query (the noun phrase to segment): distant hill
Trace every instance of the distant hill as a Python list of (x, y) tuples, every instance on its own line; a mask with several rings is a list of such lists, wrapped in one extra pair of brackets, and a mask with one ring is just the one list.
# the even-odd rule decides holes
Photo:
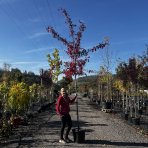
[(85, 84), (93, 82), (96, 82), (97, 78), (97, 75), (90, 75), (92, 76), (79, 77), (77, 80), (78, 84)]
[(82, 88), (81, 89), (83, 88), (83, 90), (89, 90), (90, 88), (94, 90), (96, 92), (98, 87), (97, 80), (97, 75), (90, 75), (92, 76), (87, 76), (78, 78), (77, 80), (77, 84), (78, 88)]

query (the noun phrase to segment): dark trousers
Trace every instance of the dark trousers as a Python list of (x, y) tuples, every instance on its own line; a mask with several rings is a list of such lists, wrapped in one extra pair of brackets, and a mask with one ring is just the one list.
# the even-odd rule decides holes
[(61, 117), (61, 129), (60, 138), (63, 139), (64, 130), (67, 124), (68, 127), (65, 134), (65, 139), (69, 137), (68, 136), (72, 126), (72, 122), (71, 117), (68, 113), (68, 115), (65, 115)]

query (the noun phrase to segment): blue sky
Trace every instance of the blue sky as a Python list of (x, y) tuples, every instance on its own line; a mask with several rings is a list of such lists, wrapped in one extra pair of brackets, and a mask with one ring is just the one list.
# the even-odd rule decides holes
[[(65, 47), (64, 45), (55, 39), (52, 38), (50, 34), (47, 33), (46, 29), (49, 25), (54, 27), (61, 35), (67, 38), (69, 37), (68, 33), (68, 29), (65, 23), (65, 19), (60, 11), (57, 10), (60, 8), (65, 8), (69, 13), (74, 23), (78, 25), (79, 20), (83, 21), (86, 25), (86, 29), (83, 35), (82, 42), (82, 47), (89, 48), (103, 41), (104, 37), (108, 36), (110, 40), (110, 45), (108, 49), (111, 55), (111, 69), (113, 73), (119, 58), (126, 61), (130, 57), (137, 55), (141, 55), (145, 51), (146, 47), (145, 45), (148, 44), (148, 36), (147, 32), (148, 24), (148, 9), (147, 11), (148, 4), (148, 0), (0, 0), (0, 67), (2, 68), (4, 62), (11, 64), (11, 69), (16, 67), (25, 72), (25, 70), (34, 72), (38, 74), (40, 68), (49, 69), (46, 55), (53, 52), (54, 48), (58, 48), (60, 51), (61, 59), (67, 60), (68, 58), (64, 51)], [(95, 54), (91, 52), (90, 58), (90, 62), (87, 64), (85, 69), (89, 69), (98, 70), (103, 63), (103, 51), (97, 51)]]

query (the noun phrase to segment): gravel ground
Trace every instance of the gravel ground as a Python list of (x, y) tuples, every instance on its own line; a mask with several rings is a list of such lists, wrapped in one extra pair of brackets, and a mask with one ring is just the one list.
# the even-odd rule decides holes
[[(30, 127), (30, 130), (27, 131), (27, 133), (31, 133), (26, 136), (22, 137), (21, 142), (18, 142), (18, 140), (6, 142), (5, 145), (0, 145), (0, 147), (11, 148), (15, 147), (20, 148), (45, 148), (52, 147), (56, 148), (75, 147), (80, 148), (78, 147), (83, 147), (87, 148), (94, 147), (98, 148), (101, 147), (113, 148), (117, 147), (132, 148), (139, 148), (148, 147), (148, 136), (144, 135), (141, 134), (138, 129), (130, 125), (129, 125), (116, 115), (103, 112), (98, 109), (92, 105), (90, 105), (88, 98), (83, 98), (79, 99), (79, 111), (80, 127), (86, 130), (85, 135), (85, 142), (80, 144), (78, 143), (72, 143), (62, 144), (58, 142), (59, 138), (60, 125), (60, 121), (59, 117), (55, 114), (54, 109), (52, 110), (43, 112), (38, 115), (34, 120), (35, 120)], [(77, 122), (76, 121), (76, 106), (74, 103), (71, 107), (71, 115), (73, 122), (73, 126), (75, 127)], [(73, 139), (72, 132), (71, 132), (69, 136), (72, 140)], [(25, 132), (25, 127), (24, 130)]]

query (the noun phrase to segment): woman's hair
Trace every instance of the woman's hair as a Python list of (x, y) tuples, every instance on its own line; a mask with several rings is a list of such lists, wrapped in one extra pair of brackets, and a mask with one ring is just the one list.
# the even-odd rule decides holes
[(61, 88), (61, 92), (65, 92), (65, 88)]

